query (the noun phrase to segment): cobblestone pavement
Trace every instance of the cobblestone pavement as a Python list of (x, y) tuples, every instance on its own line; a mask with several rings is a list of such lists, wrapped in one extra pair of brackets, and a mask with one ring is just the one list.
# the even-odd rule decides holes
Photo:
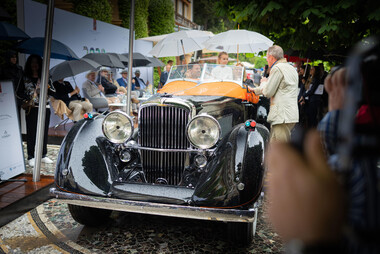
[[(247, 247), (238, 246), (228, 242), (226, 238), (226, 223), (147, 215), (113, 212), (110, 219), (104, 222), (103, 226), (92, 228), (83, 226), (72, 219), (66, 204), (55, 199), (51, 199), (0, 229), (0, 248), (6, 253), (281, 253), (282, 247), (282, 241), (266, 221), (266, 211), (260, 208), (256, 235), (253, 242)], [(60, 146), (48, 146), (48, 156), (55, 161)], [(54, 173), (55, 165), (43, 165), (41, 173), (50, 175)], [(32, 170), (28, 166), (27, 171)]]

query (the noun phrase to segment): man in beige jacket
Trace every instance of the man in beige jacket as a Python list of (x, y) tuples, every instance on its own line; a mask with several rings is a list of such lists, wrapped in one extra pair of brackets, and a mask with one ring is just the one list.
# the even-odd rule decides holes
[(271, 125), (271, 141), (288, 141), (290, 138), (290, 134), (292, 129), (298, 121), (299, 116), (297, 103), (298, 89), (298, 74), (294, 67), (287, 63), (286, 58), (285, 60), (283, 50), (280, 46), (274, 45), (269, 48), (267, 52), (267, 59), (270, 70), (269, 78), (262, 78), (260, 87), (251, 89), (258, 95), (263, 95), (266, 97), (271, 98), (271, 104), (267, 120)]

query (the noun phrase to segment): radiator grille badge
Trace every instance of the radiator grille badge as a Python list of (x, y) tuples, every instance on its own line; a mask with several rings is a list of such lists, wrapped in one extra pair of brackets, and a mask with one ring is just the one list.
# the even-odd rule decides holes
[(168, 183), (168, 181), (164, 178), (157, 178), (155, 182), (157, 184), (163, 185), (167, 185)]

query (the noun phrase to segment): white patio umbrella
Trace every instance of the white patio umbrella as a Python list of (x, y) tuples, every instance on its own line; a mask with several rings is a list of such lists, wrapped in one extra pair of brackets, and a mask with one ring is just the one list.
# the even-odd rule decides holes
[(209, 39), (203, 43), (204, 47), (209, 50), (222, 51), (229, 53), (257, 53), (266, 50), (273, 45), (273, 41), (261, 34), (256, 32), (245, 30), (230, 30), (225, 32), (218, 34)]
[(149, 53), (150, 54), (156, 57), (179, 56), (188, 53), (203, 49), (202, 43), (214, 35), (210, 32), (206, 31), (194, 30), (183, 30), (169, 34), (163, 39), (158, 42)]

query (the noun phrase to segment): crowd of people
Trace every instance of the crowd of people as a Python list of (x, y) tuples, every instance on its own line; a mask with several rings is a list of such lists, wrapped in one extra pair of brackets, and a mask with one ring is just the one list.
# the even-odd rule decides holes
[[(86, 73), (86, 80), (82, 86), (82, 92), (78, 86), (73, 87), (71, 83), (63, 79), (55, 80), (49, 80), (48, 85), (47, 99), (43, 143), (42, 162), (50, 164), (54, 162), (47, 155), (47, 142), (51, 111), (50, 104), (54, 110), (54, 113), (62, 117), (64, 113), (75, 123), (83, 118), (85, 113), (92, 112), (94, 108), (106, 111), (111, 111), (120, 107), (111, 105), (114, 103), (124, 103), (120, 99), (126, 97), (127, 91), (126, 87), (128, 83), (127, 78), (128, 73), (127, 69), (121, 70), (121, 79), (115, 80), (113, 74), (110, 69), (103, 67), (97, 71), (93, 70)], [(14, 87), (16, 99), (17, 111), (19, 113), (22, 107), (25, 111), (26, 135), (28, 165), (35, 166), (35, 150), (40, 89), (42, 70), (42, 58), (37, 55), (30, 55), (27, 59), (24, 68), (17, 64), (17, 52), (9, 51), (7, 54), (7, 62), (0, 69), (0, 80), (12, 80)], [(131, 114), (137, 115), (140, 102), (138, 98), (143, 94), (143, 90), (149, 85), (149, 82), (145, 83), (140, 77), (140, 70), (135, 70), (135, 76), (132, 80), (131, 103), (132, 103)], [(21, 122), (21, 114), (19, 118)]]

